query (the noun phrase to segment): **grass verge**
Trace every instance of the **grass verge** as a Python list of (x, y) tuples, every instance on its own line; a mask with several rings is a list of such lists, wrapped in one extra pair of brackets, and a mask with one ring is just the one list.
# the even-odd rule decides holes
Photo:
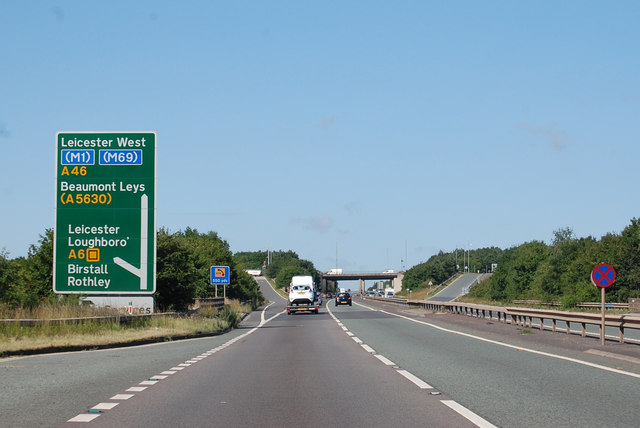
[[(0, 357), (39, 353), (101, 348), (171, 340), (215, 334), (237, 327), (242, 318), (251, 308), (231, 301), (223, 310), (204, 310), (193, 314), (180, 316), (158, 316), (143, 318), (127, 323), (118, 321), (108, 322), (87, 321), (82, 323), (66, 324), (51, 323), (46, 321), (56, 318), (70, 318), (106, 315), (114, 315), (104, 310), (93, 311), (89, 308), (62, 307), (56, 308), (41, 308), (35, 311), (27, 311), (21, 310), (11, 313), (5, 309), (0, 310), (0, 316), (5, 319), (37, 319), (43, 321), (35, 325), (29, 326), (0, 322)], [(17, 314), (21, 317), (6, 316)]]

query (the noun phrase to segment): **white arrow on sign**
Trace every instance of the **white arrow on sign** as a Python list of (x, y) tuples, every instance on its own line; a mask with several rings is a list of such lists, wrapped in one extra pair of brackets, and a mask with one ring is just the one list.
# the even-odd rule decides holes
[(140, 278), (140, 290), (147, 290), (147, 260), (148, 262), (147, 254), (148, 232), (148, 196), (144, 193), (141, 198), (141, 228), (140, 239), (141, 243), (140, 254), (140, 268), (137, 268), (119, 257), (114, 257), (113, 262)]

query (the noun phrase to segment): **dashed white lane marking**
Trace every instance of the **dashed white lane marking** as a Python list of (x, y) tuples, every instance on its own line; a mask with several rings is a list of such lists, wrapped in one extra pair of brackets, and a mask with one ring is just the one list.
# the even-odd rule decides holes
[(378, 354), (375, 354), (377, 355), (373, 355), (386, 365), (389, 366), (395, 366), (396, 364), (388, 359), (382, 355)]
[[(224, 349), (254, 332), (260, 327), (287, 311), (280, 312), (265, 320), (265, 311), (271, 304), (264, 308), (261, 314), (261, 321), (258, 327), (252, 329), (241, 335), (236, 337), (217, 347), (201, 354), (175, 366), (170, 369), (139, 383), (138, 386), (134, 386), (127, 389), (126, 392), (141, 392), (153, 385), (175, 373), (188, 367), (210, 356), (219, 351)], [(88, 413), (79, 414), (66, 422), (90, 422), (100, 416), (100, 411), (113, 409), (119, 403), (108, 403), (100, 403), (90, 409)], [(113, 400), (127, 400), (135, 396), (135, 394), (118, 394), (110, 398)]]
[(492, 424), (484, 419), (453, 400), (441, 400), (441, 402), (449, 407), (479, 427), (484, 428), (495, 428), (495, 425)]
[(70, 419), (69, 418), (68, 422), (90, 422), (100, 416), (100, 414), (80, 414)]
[(118, 394), (110, 398), (112, 400), (127, 400), (134, 396), (136, 394)]
[[(388, 366), (394, 366), (397, 372), (409, 380), (421, 389), (433, 389), (433, 387), (416, 376), (406, 370), (399, 369), (396, 364), (382, 355), (378, 354), (370, 347), (348, 330), (333, 313), (329, 309), (329, 314), (346, 333), (364, 349), (371, 353), (384, 364)], [(439, 400), (444, 404), (454, 411), (481, 428), (497, 428), (497, 427), (453, 400)], [(373, 311), (378, 310), (362, 305), (358, 305)], [(379, 311), (393, 315), (385, 311)], [(412, 321), (417, 322), (417, 321), (407, 318)], [(402, 319), (407, 317), (400, 316)]]
[(361, 347), (366, 350), (366, 351), (370, 353), (375, 354), (375, 350), (372, 349), (372, 348), (365, 344), (361, 344)]
[(421, 389), (433, 389), (433, 387), (416, 376), (406, 370), (397, 370), (397, 372), (409, 380)]
[(112, 409), (118, 405), (120, 403), (115, 403), (103, 402), (105, 403), (100, 403), (93, 407), (92, 406), (92, 410), (108, 410)]

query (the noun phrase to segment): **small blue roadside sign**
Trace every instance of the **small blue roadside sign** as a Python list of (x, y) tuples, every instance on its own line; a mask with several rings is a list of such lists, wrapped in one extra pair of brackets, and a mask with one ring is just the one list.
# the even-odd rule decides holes
[(230, 273), (229, 266), (212, 266), (210, 276), (210, 284), (213, 285), (223, 284), (227, 285), (230, 284)]

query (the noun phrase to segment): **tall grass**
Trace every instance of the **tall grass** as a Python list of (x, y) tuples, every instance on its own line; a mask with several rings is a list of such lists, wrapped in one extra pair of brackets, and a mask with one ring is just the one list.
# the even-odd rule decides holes
[(122, 322), (117, 318), (109, 322), (91, 320), (70, 324), (63, 324), (47, 321), (63, 318), (82, 318), (117, 314), (117, 311), (84, 307), (77, 305), (46, 305), (32, 310), (20, 308), (16, 309), (0, 308), (0, 319), (37, 319), (42, 321), (32, 326), (27, 326), (14, 323), (0, 322), (0, 356), (10, 353), (38, 350), (49, 348), (82, 347), (90, 348), (112, 344), (129, 343), (143, 340), (181, 337), (202, 334), (214, 333), (237, 327), (244, 313), (251, 309), (233, 301), (220, 310), (212, 310), (191, 315), (179, 316), (164, 316), (142, 317), (130, 322)]
[(117, 314), (118, 310), (107, 308), (100, 308), (69, 303), (60, 304), (55, 302), (40, 305), (32, 308), (24, 307), (13, 308), (4, 304), (0, 304), (0, 319), (35, 319), (42, 320), (64, 318), (71, 318), (114, 315)]

